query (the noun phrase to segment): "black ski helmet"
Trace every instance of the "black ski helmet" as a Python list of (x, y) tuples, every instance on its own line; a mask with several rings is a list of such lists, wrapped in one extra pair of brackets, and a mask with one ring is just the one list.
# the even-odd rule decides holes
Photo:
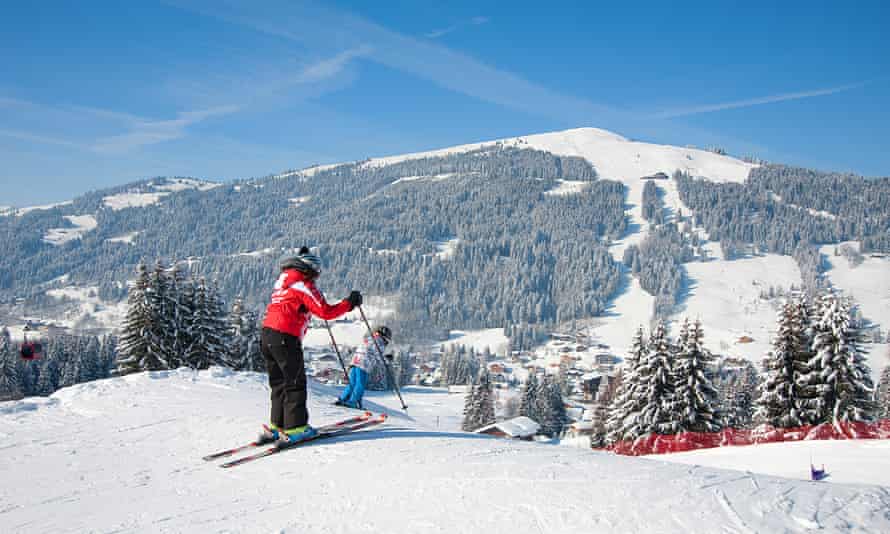
[(390, 343), (392, 339), (392, 334), (391, 329), (386, 326), (381, 326), (376, 329), (374, 333), (378, 334), (387, 342), (385, 343)]
[(321, 271), (321, 261), (319, 257), (311, 252), (308, 247), (304, 246), (299, 249), (297, 256), (289, 256), (283, 259), (280, 263), (280, 268), (283, 270), (293, 268), (300, 272), (314, 277), (319, 275)]

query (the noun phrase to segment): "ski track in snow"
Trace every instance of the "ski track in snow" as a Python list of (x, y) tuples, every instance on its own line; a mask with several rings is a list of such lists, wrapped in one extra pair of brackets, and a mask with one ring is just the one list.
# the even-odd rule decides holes
[[(0, 521), (4, 532), (435, 532), (523, 533), (528, 532), (802, 532), (819, 527), (828, 531), (890, 531), (890, 493), (886, 487), (802, 482), (763, 475), (756, 478), (733, 471), (679, 465), (543, 444), (509, 441), (449, 430), (436, 431), (429, 426), (433, 414), (452, 415), (462, 399), (447, 399), (427, 388), (407, 388), (408, 413), (393, 412), (386, 426), (299, 448), (226, 471), (200, 459), (203, 454), (248, 441), (268, 413), (266, 376), (215, 369), (199, 372), (184, 370), (138, 374), (64, 388), (48, 399), (0, 403)], [(330, 405), (336, 389), (310, 383), (310, 413), (315, 424), (341, 419), (349, 412)], [(396, 406), (392, 394), (375, 393), (368, 399), (372, 409)]]

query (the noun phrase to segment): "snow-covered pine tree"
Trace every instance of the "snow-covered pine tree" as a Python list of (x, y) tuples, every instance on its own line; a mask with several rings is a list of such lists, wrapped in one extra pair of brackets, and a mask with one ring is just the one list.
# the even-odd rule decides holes
[(542, 418), (537, 409), (538, 403), (537, 399), (539, 388), (539, 382), (537, 376), (534, 372), (530, 372), (520, 394), (521, 398), (520, 404), (519, 415), (527, 417), (535, 421), (540, 423)]
[(186, 359), (188, 366), (194, 369), (205, 369), (212, 365), (221, 364), (226, 353), (226, 334), (227, 326), (224, 319), (223, 305), (215, 288), (202, 277), (198, 282), (195, 289), (195, 304), (191, 335), (191, 343), (186, 352)]
[(229, 349), (226, 355), (225, 364), (232, 369), (265, 372), (265, 361), (260, 348), (257, 313), (244, 307), (243, 298), (235, 298), (229, 317)]
[(188, 365), (188, 352), (194, 338), (195, 318), (195, 284), (190, 272), (176, 262), (164, 273), (168, 276), (167, 292), (163, 308), (168, 315), (164, 322), (167, 330), (164, 337), (166, 348), (168, 367), (175, 368)]
[(568, 420), (560, 387), (556, 378), (550, 375), (545, 375), (538, 388), (537, 403), (537, 411), (542, 420), (537, 420), (541, 426), (541, 433), (554, 438), (559, 437), (562, 433), (565, 426)]
[(807, 294), (800, 294), (793, 299), (793, 323), (796, 334), (795, 349), (793, 360), (795, 406), (801, 425), (808, 425), (817, 424), (822, 421), (822, 415), (820, 385), (822, 381), (820, 374), (811, 364), (814, 355), (813, 348), (815, 316), (816, 312)]
[(717, 409), (718, 395), (710, 376), (714, 361), (713, 357), (703, 345), (703, 331), (699, 320), (691, 325), (685, 319), (679, 341), (679, 349), (673, 366), (674, 394), (677, 432), (715, 432), (721, 430), (720, 417)]
[(471, 390), (471, 397), (472, 405), (466, 419), (468, 420), (466, 430), (473, 431), (495, 422), (494, 401), (494, 395), (490, 375), (486, 369), (479, 374), (476, 385)]
[(16, 366), (17, 358), (12, 347), (11, 336), (7, 328), (3, 327), (0, 331), (0, 401), (11, 400), (21, 398), (22, 394), (20, 378)]
[(461, 427), (462, 430), (469, 432), (476, 430), (475, 424), (476, 418), (475, 408), (476, 386), (473, 384), (468, 384), (468, 388), (465, 397), (465, 401), (463, 411), (463, 417)]
[(794, 303), (789, 301), (784, 304), (776, 319), (777, 330), (772, 342), (772, 349), (764, 361), (765, 380), (761, 386), (757, 404), (756, 420), (773, 426), (783, 428), (798, 427), (804, 424), (799, 411), (798, 387), (796, 383), (801, 377), (800, 371), (795, 365), (797, 357), (801, 351), (799, 331), (801, 327), (798, 321)]
[(136, 279), (129, 291), (127, 313), (123, 324), (119, 347), (121, 357), (118, 362), (118, 367), (116, 373), (122, 375), (147, 370), (158, 370), (167, 369), (167, 363), (157, 351), (152, 339), (154, 315), (151, 296), (149, 290), (149, 277), (145, 263), (140, 263), (137, 267), (137, 274)]
[(819, 318), (815, 325), (815, 337), (813, 343), (813, 349), (816, 353), (810, 363), (811, 367), (819, 370), (822, 383), (820, 388), (822, 413), (822, 421), (834, 424), (843, 421), (853, 422), (874, 420), (877, 408), (873, 399), (874, 388), (870, 369), (864, 357), (864, 352), (860, 345), (860, 331), (858, 325), (852, 321), (851, 306), (847, 301), (832, 293), (826, 293), (820, 297), (817, 310)]
[(876, 400), (878, 404), (878, 417), (882, 419), (890, 419), (890, 364), (883, 369), (878, 385), (877, 390)]
[(731, 373), (722, 383), (722, 390), (718, 389), (722, 397), (721, 410), (724, 426), (737, 429), (748, 429), (753, 427), (755, 404), (759, 387), (757, 370), (749, 361), (745, 366)]
[(610, 405), (606, 425), (606, 442), (610, 444), (618, 441), (634, 439), (642, 434), (639, 429), (639, 416), (644, 405), (644, 394), (640, 387), (640, 378), (641, 366), (645, 365), (648, 357), (648, 345), (641, 325), (635, 334), (629, 354), (625, 361), (621, 376), (621, 381), (614, 399)]
[(664, 434), (676, 433), (674, 389), (672, 370), (673, 348), (668, 338), (665, 322), (661, 319), (657, 324), (650, 338), (649, 347), (649, 354), (644, 365), (640, 365), (640, 390), (642, 394), (644, 404), (640, 414), (640, 424), (639, 431), (643, 434), (653, 433)]

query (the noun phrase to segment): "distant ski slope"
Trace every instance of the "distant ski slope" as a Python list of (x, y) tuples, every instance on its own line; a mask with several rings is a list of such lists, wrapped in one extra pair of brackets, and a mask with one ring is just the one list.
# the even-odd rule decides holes
[[(801, 532), (812, 529), (890, 532), (890, 494), (887, 487), (806, 482), (720, 469), (667, 464), (659, 460), (632, 458), (544, 444), (506, 441), (453, 431), (437, 432), (431, 425), (440, 394), (420, 389), (405, 392), (410, 415), (394, 414), (386, 428), (300, 448), (229, 471), (199, 459), (206, 453), (249, 440), (267, 415), (267, 391), (263, 375), (214, 369), (197, 373), (185, 370), (142, 374), (67, 387), (49, 398), (0, 404), (0, 523), (4, 532), (114, 532), (478, 532), (515, 534), (529, 532)], [(331, 405), (333, 390), (313, 383), (310, 389), (311, 420), (317, 424), (343, 417), (344, 411)], [(441, 415), (453, 417), (457, 407), (447, 402)], [(411, 419), (414, 404), (424, 423)], [(388, 397), (375, 396), (374, 400), (392, 404)]]

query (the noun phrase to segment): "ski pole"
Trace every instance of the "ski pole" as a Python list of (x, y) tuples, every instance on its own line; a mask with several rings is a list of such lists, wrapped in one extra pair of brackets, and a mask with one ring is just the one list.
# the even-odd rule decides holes
[(349, 384), (349, 379), (347, 370), (336, 342), (332, 332), (332, 330), (327, 319), (324, 322), (330, 337), (332, 345), (343, 370), (345, 379), (347, 384)]
[(391, 369), (386, 359), (383, 355), (383, 351), (380, 347), (376, 338), (373, 334), (373, 332), (361, 306), (358, 307), (361, 317), (368, 330), (370, 336), (373, 341), (378, 352), (382, 358), (386, 372), (394, 387), (394, 389), (401, 403), (403, 411), (408, 409), (401, 395), (397, 381), (395, 380)]

